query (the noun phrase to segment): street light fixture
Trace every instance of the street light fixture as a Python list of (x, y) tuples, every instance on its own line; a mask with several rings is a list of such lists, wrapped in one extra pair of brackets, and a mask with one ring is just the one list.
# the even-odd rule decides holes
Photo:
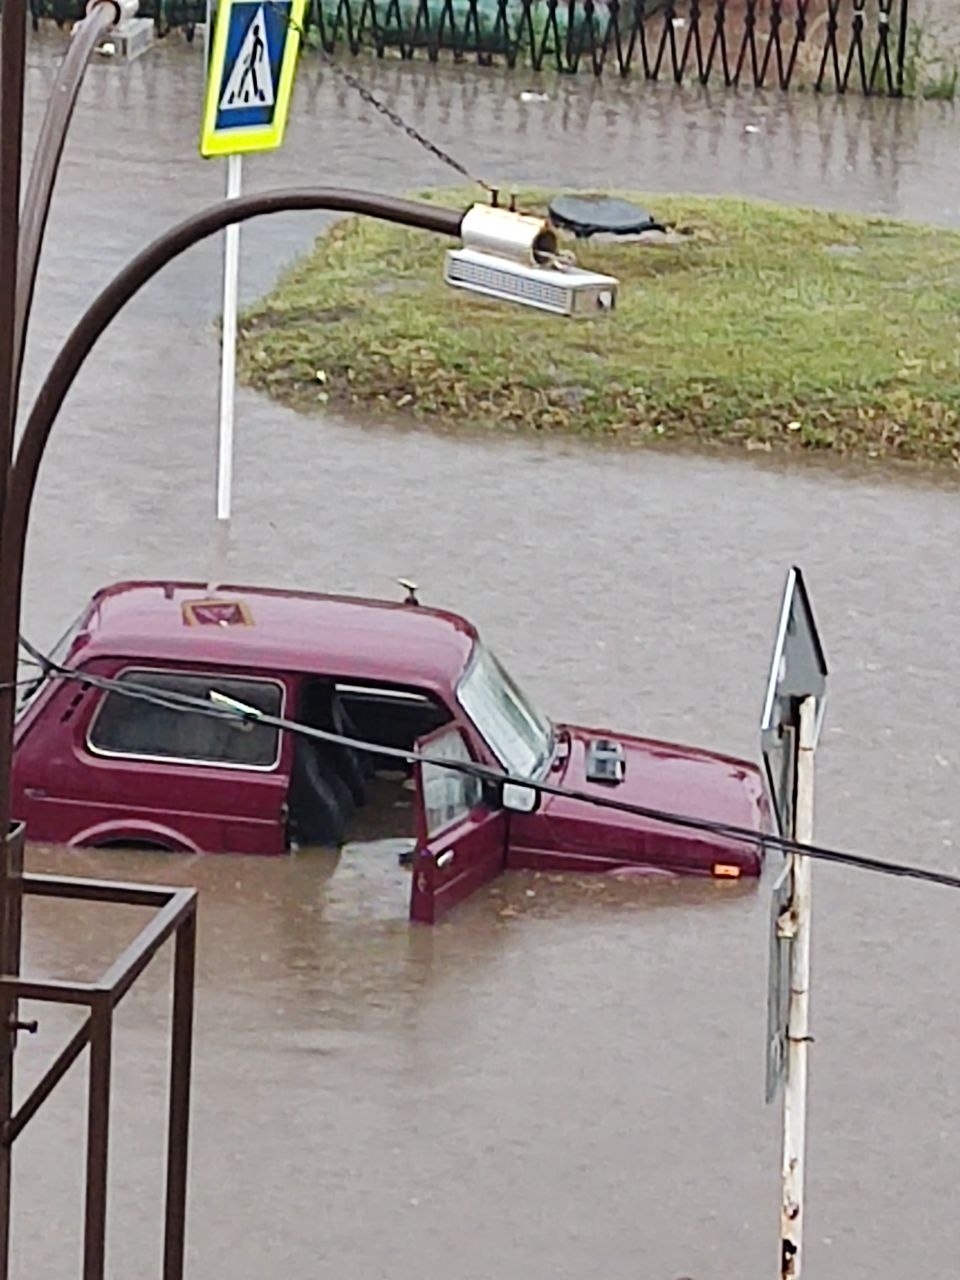
[[(570, 275), (556, 256), (556, 236), (543, 220), (479, 205), (464, 213), (374, 193), (328, 188), (271, 192), (224, 200), (177, 224), (140, 252), (102, 291), (73, 328), (40, 387), (14, 452), (21, 372), (42, 241), (64, 143), (85, 70), (105, 32), (136, 10), (133, 0), (90, 0), (85, 18), (76, 26), (45, 114), (21, 209), (21, 177), (27, 0), (4, 0), (0, 17), (0, 1280), (8, 1277), (12, 1143), (83, 1050), (91, 1047), (83, 1280), (103, 1280), (105, 1256), (111, 1026), (114, 1007), (166, 938), (176, 937), (163, 1280), (181, 1280), (183, 1274), (195, 918), (195, 892), (23, 875), (23, 830), (12, 812), (13, 739), (25, 546), (33, 494), (45, 449), (62, 403), (89, 352), (120, 310), (160, 269), (200, 240), (253, 217), (295, 210), (345, 212), (420, 229), (461, 241), (475, 268), (502, 272), (513, 284), (492, 289), (488, 279), (446, 276), (457, 287), (531, 304), (516, 282), (538, 287)], [(22, 898), (24, 891), (60, 899), (105, 901), (153, 907), (160, 913), (97, 985), (26, 981), (20, 978)], [(13, 1112), (13, 1064), (21, 998), (86, 1005), (90, 1015), (18, 1109)], [(602, 277), (613, 299), (617, 282)]]
[(612, 310), (616, 304), (618, 281), (611, 276), (583, 270), (559, 253), (556, 232), (546, 219), (487, 205), (476, 205), (464, 215), (460, 229), (462, 248), (447, 251), (444, 278), (450, 286), (501, 301), (513, 302), (558, 315), (581, 318)]

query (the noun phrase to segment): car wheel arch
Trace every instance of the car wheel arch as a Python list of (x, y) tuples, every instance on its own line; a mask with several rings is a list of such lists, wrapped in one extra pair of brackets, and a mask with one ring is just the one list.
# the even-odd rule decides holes
[(130, 848), (162, 852), (195, 854), (201, 852), (200, 848), (181, 833), (161, 824), (129, 822), (125, 823), (110, 822), (101, 824), (76, 833), (69, 841), (70, 846), (103, 849), (115, 849)]

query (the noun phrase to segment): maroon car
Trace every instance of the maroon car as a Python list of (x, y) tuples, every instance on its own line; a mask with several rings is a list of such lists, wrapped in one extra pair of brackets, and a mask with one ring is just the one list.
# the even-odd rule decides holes
[(128, 582), (99, 591), (53, 655), (65, 668), (153, 689), (150, 702), (72, 679), (42, 678), (24, 693), (16, 725), (15, 811), (34, 840), (75, 845), (277, 855), (305, 845), (339, 845), (372, 822), (383, 835), (414, 837), (411, 916), (428, 922), (505, 867), (604, 872), (630, 868), (713, 876), (758, 875), (763, 857), (759, 846), (606, 809), (572, 797), (545, 795), (516, 783), (497, 786), (432, 764), (418, 765), (253, 724), (206, 716), (164, 701), (164, 694), (222, 698), (380, 746), (481, 763), (519, 778), (769, 832), (770, 814), (760, 771), (751, 764), (705, 751), (551, 721), (531, 705), (466, 619), (408, 601), (392, 602), (233, 586), (209, 595), (198, 583)]

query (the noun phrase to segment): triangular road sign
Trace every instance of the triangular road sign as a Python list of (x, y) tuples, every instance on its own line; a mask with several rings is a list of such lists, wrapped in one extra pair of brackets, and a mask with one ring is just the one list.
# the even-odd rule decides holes
[(219, 105), (221, 111), (255, 106), (269, 107), (275, 104), (275, 92), (267, 36), (264, 9), (262, 4), (257, 10), (243, 40), (231, 70)]

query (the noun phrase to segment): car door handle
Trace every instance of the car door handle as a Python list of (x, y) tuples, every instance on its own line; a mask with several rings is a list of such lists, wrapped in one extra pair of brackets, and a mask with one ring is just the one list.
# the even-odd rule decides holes
[(454, 850), (451, 849), (439, 854), (436, 859), (436, 865), (439, 867), (446, 867), (454, 860), (455, 854)]

